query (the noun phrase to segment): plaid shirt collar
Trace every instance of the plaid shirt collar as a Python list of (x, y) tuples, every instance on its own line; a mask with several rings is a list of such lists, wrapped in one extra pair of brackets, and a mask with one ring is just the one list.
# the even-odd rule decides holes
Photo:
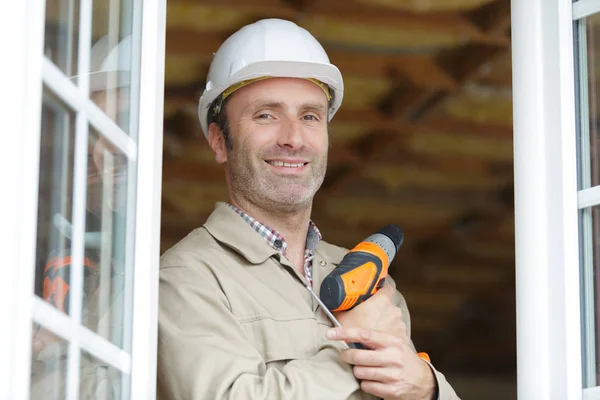
[[(261, 223), (233, 205), (228, 203), (225, 203), (240, 215), (244, 221), (245, 221), (275, 250), (286, 256), (287, 243), (281, 234), (277, 231)], [(322, 238), (322, 236), (316, 225), (311, 221), (309, 221), (309, 228), (307, 234), (304, 258), (304, 271), (306, 276), (312, 287), (312, 261), (316, 247)]]

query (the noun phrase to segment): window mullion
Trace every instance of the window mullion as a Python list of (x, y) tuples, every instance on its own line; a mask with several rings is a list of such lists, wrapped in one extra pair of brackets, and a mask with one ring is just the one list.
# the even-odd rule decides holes
[[(83, 271), (86, 199), (89, 124), (86, 110), (82, 107), (77, 112), (75, 126), (75, 150), (73, 200), (73, 214), (72, 218), (73, 224), (73, 260), (70, 277), (69, 311), (75, 325), (81, 325), (83, 294)], [(92, 32), (92, 0), (81, 0), (80, 5), (78, 56), (78, 87), (82, 96), (88, 98), (89, 88), (90, 56)], [(79, 396), (79, 389), (81, 354), (80, 345), (78, 338), (69, 342), (69, 354), (67, 372), (67, 400), (77, 400)]]
[(578, 208), (583, 209), (594, 206), (600, 205), (600, 186), (596, 186), (578, 191)]
[(90, 124), (100, 132), (108, 139), (124, 154), (131, 160), (136, 160), (136, 154), (137, 147), (135, 142), (113, 121), (89, 99), (87, 94), (76, 88), (60, 70), (49, 59), (44, 59), (43, 66), (43, 71), (44, 83), (62, 100), (72, 108), (77, 111), (84, 110), (88, 119)]
[[(588, 79), (587, 41), (586, 26), (586, 22), (584, 20), (575, 22), (574, 31), (576, 40), (577, 52), (577, 67), (578, 83), (577, 87), (578, 103), (577, 102), (578, 124), (578, 137), (579, 181), (579, 188), (583, 189), (591, 187), (591, 167), (590, 138), (589, 102)], [(583, 205), (582, 195), (580, 191), (579, 208), (591, 206), (592, 204)], [(598, 195), (598, 202), (600, 202), (600, 192)], [(585, 194), (584, 199), (588, 198)]]
[(582, 366), (584, 388), (585, 387), (596, 385), (596, 376), (595, 353), (596, 355), (594, 312), (595, 314), (594, 293), (593, 248), (593, 231), (592, 208), (587, 208), (580, 211), (581, 215), (581, 257), (580, 255), (582, 294)]
[(80, 349), (85, 351), (102, 361), (128, 375), (131, 370), (131, 359), (128, 353), (84, 326), (75, 324), (73, 320), (38, 297), (34, 295), (33, 302), (33, 321), (69, 342), (78, 342)]

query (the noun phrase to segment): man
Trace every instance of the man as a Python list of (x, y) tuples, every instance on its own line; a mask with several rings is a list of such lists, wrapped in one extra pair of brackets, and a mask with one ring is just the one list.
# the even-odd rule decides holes
[[(311, 297), (304, 284), (318, 289), (323, 279), (348, 251), (325, 242), (310, 217), (313, 198), (324, 179), (329, 144), (328, 123), (341, 104), (343, 93), (342, 77), (338, 69), (330, 63), (322, 47), (308, 32), (287, 21), (269, 19), (244, 27), (225, 42), (214, 57), (199, 108), (200, 122), (217, 161), (224, 165), (230, 203), (220, 203), (204, 225), (191, 233), (161, 258), (158, 357), (158, 397), (164, 400), (203, 399), (457, 399), (456, 395), (443, 376), (416, 355), (410, 340), (410, 319), (403, 297), (394, 290), (392, 281), (367, 301), (352, 310), (336, 314), (344, 328), (330, 329), (333, 325)], [(370, 350), (349, 349), (345, 342), (360, 342)]]

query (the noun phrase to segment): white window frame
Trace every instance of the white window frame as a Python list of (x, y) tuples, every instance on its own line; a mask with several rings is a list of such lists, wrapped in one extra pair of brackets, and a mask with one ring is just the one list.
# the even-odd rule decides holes
[(31, 352), (31, 316), (35, 255), (40, 120), (41, 116), (41, 55), (43, 51), (44, 2), (40, 0), (24, 0), (15, 2), (5, 2), (0, 7), (0, 41), (5, 54), (10, 54), (12, 62), (3, 64), (0, 68), (0, 85), (6, 89), (2, 93), (12, 93), (11, 98), (0, 93), (0, 110), (3, 130), (12, 134), (0, 134), (0, 185), (12, 190), (12, 196), (0, 196), (0, 251), (4, 254), (13, 254), (13, 268), (6, 268), (3, 279), (12, 283), (0, 289), (0, 300), (5, 306), (0, 308), (0, 318), (5, 329), (0, 329), (0, 359), (9, 361), (0, 363), (0, 398), (28, 399)]
[(582, 399), (582, 387), (578, 211), (574, 56), (573, 47), (573, 5), (571, 0), (511, 0), (512, 34), (515, 195), (516, 286), (517, 300), (517, 370), (518, 398), (523, 399)]
[[(70, 83), (55, 66), (43, 57), (43, 44), (45, 0), (23, 0), (0, 5), (0, 42), (12, 61), (0, 66), (0, 81), (5, 89), (0, 94), (4, 133), (0, 137), (0, 171), (2, 188), (11, 190), (10, 196), (0, 196), (0, 251), (11, 255), (11, 268), (6, 268), (1, 279), (9, 283), (0, 292), (2, 329), (0, 329), (0, 359), (9, 361), (0, 363), (0, 398), (27, 399), (29, 395), (32, 321), (40, 322), (68, 340), (76, 350), (80, 348), (126, 372), (131, 372), (131, 380), (124, 398), (155, 398), (157, 316), (158, 312), (158, 273), (162, 156), (162, 131), (166, 0), (145, 0), (133, 24), (141, 29), (141, 40), (134, 43), (134, 52), (138, 52), (141, 75), (139, 85), (139, 116), (137, 144), (87, 99), (87, 81), (77, 87)], [(87, 130), (89, 122), (107, 136), (137, 165), (136, 179), (131, 183), (139, 194), (128, 212), (135, 224), (133, 248), (134, 268), (127, 268), (133, 291), (124, 301), (134, 306), (131, 318), (132, 339), (130, 343), (131, 355), (78, 324), (78, 317), (69, 319), (33, 295), (35, 257), (42, 84), (42, 77), (47, 85), (55, 90), (68, 105), (79, 112), (76, 121), (79, 139), (74, 146), (87, 150)], [(85, 195), (84, 188), (76, 186), (85, 180), (85, 151), (79, 151), (75, 164), (75, 202), (81, 202)], [(78, 395), (78, 358), (70, 358), (67, 382), (67, 395), (74, 400)], [(81, 0), (82, 23), (87, 16), (89, 22), (81, 24), (82, 43), (90, 43), (91, 0)], [(81, 310), (81, 271), (72, 273), (71, 310)], [(88, 70), (89, 46), (80, 46), (80, 73)], [(75, 236), (83, 231), (82, 214), (84, 207), (79, 207), (80, 213), (74, 217)], [(74, 247), (74, 259), (83, 258), (83, 246)]]
[[(589, 207), (600, 205), (600, 186), (589, 187), (589, 154), (581, 154), (578, 161), (576, 125), (579, 121), (581, 141), (589, 137), (588, 99), (586, 89), (581, 90), (576, 102), (575, 87), (582, 84), (575, 77), (575, 56), (578, 62), (582, 79), (587, 76), (585, 25), (579, 24), (579, 32), (573, 31), (574, 22), (600, 12), (600, 2), (596, 0), (580, 0), (574, 3), (569, 0), (512, 0), (513, 87), (515, 168), (515, 229), (516, 233), (518, 390), (519, 398), (600, 399), (600, 386), (581, 389), (596, 380), (595, 359), (584, 357), (584, 353), (595, 354), (595, 327), (589, 324), (594, 299), (581, 298), (582, 283), (586, 293), (594, 293), (594, 281), (582, 280), (581, 272), (589, 276), (589, 265), (579, 263), (591, 257), (581, 251), (590, 247), (591, 234)], [(578, 191), (578, 162), (582, 163), (581, 177), (584, 189)], [(574, 50), (574, 37), (578, 33), (582, 42)], [(580, 211), (583, 217), (582, 226), (578, 227)]]

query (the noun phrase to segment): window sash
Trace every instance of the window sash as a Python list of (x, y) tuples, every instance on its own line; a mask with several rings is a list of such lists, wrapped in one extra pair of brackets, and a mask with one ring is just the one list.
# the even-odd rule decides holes
[(580, 190), (578, 193), (578, 209), (582, 209), (594, 206), (600, 205), (600, 186), (597, 186), (586, 189)]
[(574, 20), (577, 20), (588, 16), (600, 12), (600, 3), (596, 0), (579, 0), (573, 4), (573, 8), (572, 15)]
[(33, 321), (56, 334), (69, 343), (76, 343), (78, 347), (77, 351), (83, 350), (121, 371), (126, 374), (131, 373), (131, 357), (126, 351), (121, 349), (91, 330), (77, 323), (71, 318), (50, 305), (45, 301), (34, 295), (33, 302)]
[[(137, 146), (134, 140), (126, 133), (111, 119), (79, 88), (74, 85), (63, 72), (48, 59), (44, 57), (43, 64), (43, 81), (53, 92), (57, 96), (67, 104), (73, 110), (78, 113), (85, 113), (86, 119), (95, 129), (112, 142), (129, 160), (134, 161), (137, 159)], [(78, 78), (83, 81), (85, 77)]]
[(18, 400), (29, 398), (32, 323), (31, 318), (32, 299), (31, 295), (35, 261), (36, 225), (39, 159), (41, 106), (42, 100), (41, 73), (45, 7), (39, 0), (20, 0), (22, 1), (0, 3), (0, 43), (6, 54), (10, 54), (11, 62), (1, 66), (0, 85), (3, 89), (0, 95), (2, 130), (7, 133), (0, 136), (0, 172), (2, 184), (11, 191), (9, 196), (0, 196), (0, 219), (3, 223), (0, 229), (0, 252), (12, 255), (11, 266), (3, 270), (3, 280), (8, 283), (0, 293), (0, 319), (6, 329), (0, 329), (0, 359), (5, 361), (0, 368), (0, 397)]
[(166, 18), (166, 0), (144, 0), (140, 20), (133, 20), (141, 25), (141, 48), (139, 61), (142, 66), (139, 84), (139, 131), (138, 148), (137, 189), (135, 231), (135, 258), (136, 270), (141, 272), (136, 275), (133, 284), (133, 308), (134, 312), (131, 326), (135, 340), (131, 344), (132, 365), (131, 384), (131, 399), (156, 399), (156, 365), (158, 318), (158, 296), (160, 241), (160, 219), (161, 201), (164, 73)]
[(557, 0), (513, 0), (511, 4), (512, 36), (515, 179), (515, 219), (517, 310), (517, 377), (519, 399), (544, 398), (579, 399), (582, 394), (579, 274), (577, 268), (570, 267), (579, 263), (576, 148), (572, 5), (571, 1)]
[[(11, 188), (11, 195), (0, 198), (0, 214), (5, 222), (0, 230), (0, 249), (5, 254), (13, 254), (12, 264), (19, 267), (7, 268), (2, 278), (11, 283), (0, 294), (0, 299), (5, 306), (0, 311), (0, 317), (9, 329), (0, 329), (0, 359), (8, 360), (0, 375), (0, 398), (29, 399), (32, 322), (36, 322), (65, 337), (73, 348), (80, 348), (126, 373), (131, 373), (131, 382), (123, 391), (124, 398), (155, 398), (156, 326), (158, 310), (158, 270), (161, 186), (163, 91), (166, 0), (135, 1), (138, 6), (134, 18), (137, 29), (138, 42), (133, 46), (142, 59), (132, 69), (140, 72), (141, 86), (136, 83), (140, 100), (138, 118), (132, 122), (143, 132), (138, 144), (111, 120), (88, 98), (85, 79), (79, 80), (77, 87), (43, 55), (45, 2), (41, 0), (24, 0), (0, 5), (0, 42), (11, 55), (11, 63), (3, 66), (0, 81), (4, 90), (0, 97), (3, 113), (3, 130), (12, 134), (0, 137), (0, 162), (3, 184)], [(132, 292), (125, 295), (125, 303), (133, 306), (131, 317), (133, 339), (125, 349), (120, 349), (93, 332), (76, 323), (76, 319), (62, 314), (39, 299), (32, 292), (35, 258), (42, 82), (77, 113), (78, 154), (82, 152), (90, 125), (110, 140), (132, 161), (129, 165), (139, 170), (130, 184), (141, 196), (136, 196), (135, 203), (130, 202), (128, 216), (132, 235), (127, 235), (130, 258), (142, 273), (133, 275), (134, 268), (128, 268)], [(89, 67), (81, 64), (89, 54), (89, 34), (91, 19), (91, 0), (83, 0), (81, 28), (89, 32), (80, 36), (80, 74)], [(79, 388), (77, 362), (69, 365), (69, 398), (76, 398)], [(75, 168), (85, 171), (82, 159), (78, 158)], [(75, 232), (83, 230), (81, 215), (78, 228), (74, 226)], [(79, 183), (79, 198), (85, 187)], [(70, 310), (80, 310), (76, 303)], [(138, 158), (138, 150), (145, 153)]]

